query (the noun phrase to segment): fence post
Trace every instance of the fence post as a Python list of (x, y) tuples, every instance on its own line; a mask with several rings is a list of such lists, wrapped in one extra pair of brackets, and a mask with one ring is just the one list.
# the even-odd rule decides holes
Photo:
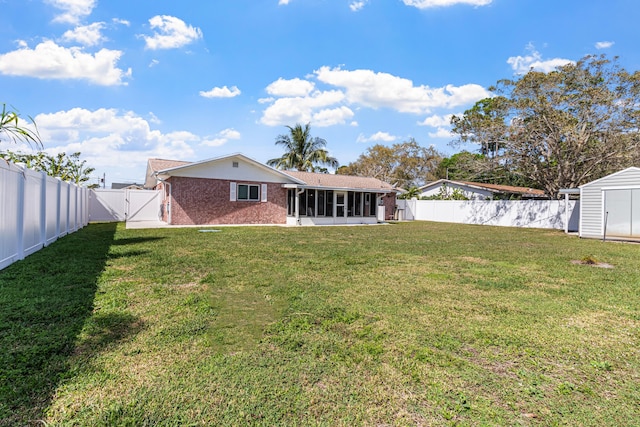
[(56, 197), (56, 226), (55, 237), (56, 241), (59, 238), (60, 234), (61, 211), (61, 182), (60, 178), (57, 178), (56, 191), (57, 192)]
[(46, 200), (47, 184), (47, 175), (45, 172), (41, 172), (41, 188), (40, 201), (41, 205), (40, 214), (40, 240), (44, 248), (47, 245), (46, 230), (47, 208)]
[(69, 183), (65, 182), (63, 183), (67, 186), (66, 197), (66, 219), (65, 217), (66, 225), (65, 229), (67, 234), (71, 233), (70, 232), (70, 205), (71, 189)]
[(17, 260), (24, 260), (24, 221), (26, 177), (26, 167), (19, 165), (14, 165), (22, 171), (21, 175), (23, 179), (18, 178), (17, 199), (16, 205), (17, 211), (17, 225), (16, 223), (17, 231)]

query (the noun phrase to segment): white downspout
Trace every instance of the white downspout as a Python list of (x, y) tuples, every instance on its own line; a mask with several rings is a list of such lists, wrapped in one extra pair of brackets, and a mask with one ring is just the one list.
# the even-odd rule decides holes
[(169, 200), (166, 205), (167, 207), (167, 221), (168, 225), (172, 225), (172, 211), (171, 207), (172, 195), (172, 188), (171, 183), (163, 179), (158, 177), (157, 174), (154, 174), (158, 180), (159, 181), (166, 185), (169, 189), (169, 193), (168, 200)]
[(306, 190), (303, 188), (298, 191), (296, 191), (295, 204), (295, 213), (296, 223), (297, 225), (301, 225), (301, 221), (299, 211), (299, 195), (303, 193)]

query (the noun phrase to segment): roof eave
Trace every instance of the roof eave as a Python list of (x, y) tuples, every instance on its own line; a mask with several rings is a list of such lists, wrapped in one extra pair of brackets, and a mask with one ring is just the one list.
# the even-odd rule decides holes
[(308, 185), (305, 183), (303, 184), (283, 184), (284, 188), (312, 189), (328, 190), (339, 191), (353, 191), (382, 193), (386, 193), (399, 192), (395, 189), (389, 188), (367, 188), (345, 187), (337, 187), (314, 185)]

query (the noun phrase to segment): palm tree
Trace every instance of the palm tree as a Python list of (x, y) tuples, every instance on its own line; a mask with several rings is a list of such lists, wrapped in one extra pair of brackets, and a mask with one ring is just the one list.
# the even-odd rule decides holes
[(32, 130), (21, 126), (19, 122), (20, 118), (17, 112), (11, 110), (7, 110), (6, 104), (2, 104), (2, 110), (0, 113), (0, 142), (2, 142), (4, 136), (11, 141), (15, 143), (20, 142), (25, 142), (30, 145), (32, 144), (39, 148), (42, 144), (34, 121), (30, 118), (36, 130)]
[(286, 126), (290, 131), (290, 135), (279, 135), (276, 140), (275, 144), (284, 147), (285, 153), (280, 157), (269, 160), (267, 164), (278, 169), (289, 170), (294, 169), (300, 171), (314, 172), (319, 171), (327, 171), (318, 165), (325, 165), (329, 167), (336, 168), (339, 164), (336, 158), (329, 156), (328, 151), (324, 148), (327, 143), (325, 139), (310, 136), (310, 125), (308, 122), (304, 127), (298, 123), (294, 127)]

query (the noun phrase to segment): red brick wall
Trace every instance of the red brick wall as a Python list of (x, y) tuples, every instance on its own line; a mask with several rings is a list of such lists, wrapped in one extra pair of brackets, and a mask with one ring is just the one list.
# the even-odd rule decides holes
[[(286, 190), (278, 183), (267, 183), (267, 202), (239, 201), (230, 201), (230, 181), (210, 179), (177, 177), (170, 177), (167, 182), (171, 185), (172, 198), (170, 207), (172, 225), (237, 224), (286, 224)], [(236, 181), (240, 183), (264, 184), (260, 182), (250, 182)]]

